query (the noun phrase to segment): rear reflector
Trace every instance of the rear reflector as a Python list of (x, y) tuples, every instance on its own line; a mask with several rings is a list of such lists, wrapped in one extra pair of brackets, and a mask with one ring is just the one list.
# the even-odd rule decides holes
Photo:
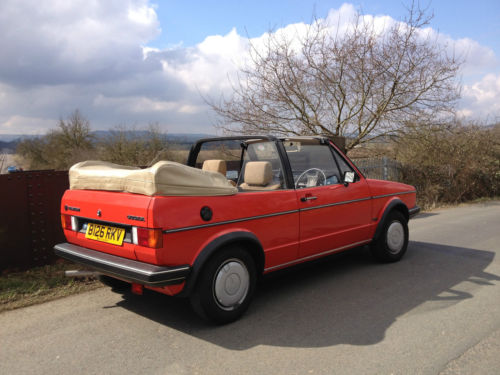
[(71, 230), (71, 216), (67, 215), (61, 214), (61, 220), (62, 228), (67, 230)]
[(161, 229), (157, 228), (154, 229), (137, 227), (132, 227), (132, 239), (134, 244), (146, 247), (153, 248), (161, 248), (163, 244), (162, 240), (163, 238), (163, 234)]
[(77, 231), (78, 227), (78, 220), (76, 217), (68, 215), (62, 214), (61, 215), (61, 222), (63, 229)]
[(134, 283), (132, 283), (131, 288), (132, 293), (138, 295), (142, 295), (143, 293), (143, 285)]

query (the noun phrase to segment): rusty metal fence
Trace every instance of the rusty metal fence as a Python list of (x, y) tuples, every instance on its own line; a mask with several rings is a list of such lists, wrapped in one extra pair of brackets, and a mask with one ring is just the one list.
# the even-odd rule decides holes
[(48, 264), (55, 260), (52, 248), (56, 243), (65, 241), (60, 222), (60, 203), (63, 193), (68, 187), (68, 171), (31, 171), (0, 175), (0, 271), (9, 268), (26, 268), (38, 265)]
[(396, 160), (390, 159), (386, 157), (382, 157), (378, 158), (358, 158), (352, 159), (353, 162), (364, 175), (367, 178), (396, 181), (401, 181), (401, 166)]

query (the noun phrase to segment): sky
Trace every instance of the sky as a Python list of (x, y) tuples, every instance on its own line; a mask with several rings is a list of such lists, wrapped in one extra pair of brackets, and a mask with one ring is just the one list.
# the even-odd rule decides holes
[[(161, 130), (171, 133), (194, 133), (215, 134), (215, 116), (202, 98), (217, 98), (231, 93), (230, 77), (234, 77), (247, 55), (249, 38), (255, 41), (271, 30), (299, 28), (315, 19), (350, 19), (356, 11), (376, 18), (387, 17), (398, 21), (404, 18), (406, 9), (403, 1), (381, 0), (343, 2), (322, 0), (228, 1), (71, 0), (46, 0), (42, 2), (23, 0), (1, 0), (0, 6), (0, 134), (43, 134), (49, 129), (56, 127), (60, 118), (65, 118), (77, 107), (89, 120), (93, 130), (103, 130), (123, 126), (141, 128), (156, 122)], [(462, 96), (458, 109), (461, 116), (487, 122), (500, 121), (500, 0), (465, 1), (436, 0), (419, 3), (434, 14), (430, 27), (446, 43), (466, 59), (461, 70)]]

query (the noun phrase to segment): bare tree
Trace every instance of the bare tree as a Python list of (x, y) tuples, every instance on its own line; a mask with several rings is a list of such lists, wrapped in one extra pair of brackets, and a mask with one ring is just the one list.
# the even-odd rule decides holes
[(74, 163), (94, 157), (94, 148), (90, 125), (88, 120), (76, 109), (70, 114), (66, 120), (60, 118), (58, 128), (49, 130), (45, 136), (38, 138), (22, 140), (17, 147), (17, 152), (25, 161), (29, 169), (67, 169)]
[(60, 119), (57, 128), (48, 130), (46, 136), (22, 140), (17, 147), (17, 153), (28, 169), (67, 169), (77, 162), (92, 159), (99, 159), (121, 164), (144, 166), (150, 165), (159, 160), (166, 159), (174, 159), (177, 157), (170, 150), (166, 134), (160, 131), (160, 125), (152, 122), (145, 131), (136, 131), (132, 128), (129, 129), (125, 126), (119, 126), (110, 132), (110, 134), (102, 139), (97, 139), (92, 133), (89, 122), (78, 110), (74, 110), (66, 119)]
[(240, 71), (238, 83), (233, 83), (233, 92), (230, 98), (222, 97), (218, 102), (211, 99), (207, 101), (220, 117), (218, 126), (226, 132), (259, 133), (270, 133), (280, 135), (309, 135), (348, 136), (347, 150), (375, 138), (396, 134), (411, 124), (436, 123), (452, 112), (459, 95), (459, 87), (456, 78), (461, 61), (454, 56), (446, 53), (446, 47), (439, 43), (437, 39), (423, 29), (431, 19), (424, 11), (412, 5), (404, 22), (395, 22), (379, 31), (373, 22), (359, 14), (348, 29), (342, 33), (321, 19), (307, 26), (307, 32), (302, 36), (288, 37), (281, 33), (270, 33), (263, 46), (250, 43), (251, 63)]
[(87, 118), (82, 115), (78, 109), (75, 109), (68, 117), (66, 121), (62, 119), (59, 120), (59, 129), (51, 132), (57, 139), (61, 143), (69, 149), (87, 149), (92, 148), (92, 143), (93, 139), (91, 132), (90, 124)]
[(138, 166), (149, 166), (162, 159), (169, 159), (171, 155), (168, 146), (166, 134), (161, 132), (158, 123), (150, 123), (146, 131), (139, 132), (132, 128), (128, 128), (122, 125), (117, 127), (111, 131), (109, 136), (100, 143), (99, 148), (99, 157), (103, 160), (109, 161), (114, 163)]

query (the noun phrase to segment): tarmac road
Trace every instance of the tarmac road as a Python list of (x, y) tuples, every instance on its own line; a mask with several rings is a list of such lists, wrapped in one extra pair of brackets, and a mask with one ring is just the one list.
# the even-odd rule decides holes
[(397, 264), (376, 264), (363, 247), (324, 261), (267, 277), (261, 285), (247, 314), (238, 322), (222, 327), (209, 326), (197, 318), (186, 301), (155, 294), (147, 294), (142, 297), (116, 294), (105, 288), (43, 304), (0, 314), (0, 374), (322, 374), (499, 374), (500, 368), (500, 201), (433, 211), (415, 218), (410, 224), (411, 241), (405, 258)]

